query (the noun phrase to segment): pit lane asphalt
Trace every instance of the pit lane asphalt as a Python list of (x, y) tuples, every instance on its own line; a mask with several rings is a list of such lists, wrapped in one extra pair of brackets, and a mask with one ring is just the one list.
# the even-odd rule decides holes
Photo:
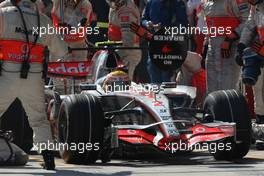
[(223, 161), (215, 161), (212, 156), (206, 152), (195, 152), (183, 155), (173, 158), (161, 158), (158, 156), (152, 159), (138, 160), (120, 160), (114, 159), (109, 163), (103, 164), (99, 161), (94, 165), (89, 166), (64, 164), (61, 159), (56, 159), (57, 169), (56, 171), (48, 171), (41, 169), (40, 164), (42, 160), (40, 156), (30, 156), (30, 162), (24, 167), (0, 167), (0, 175), (17, 176), (33, 175), (42, 176), (56, 175), (61, 176), (108, 176), (112, 175), (123, 176), (137, 175), (142, 176), (157, 176), (170, 175), (177, 176), (182, 175), (187, 176), (191, 175), (206, 176), (234, 176), (264, 176), (264, 151), (257, 151), (252, 149), (244, 159), (231, 162)]

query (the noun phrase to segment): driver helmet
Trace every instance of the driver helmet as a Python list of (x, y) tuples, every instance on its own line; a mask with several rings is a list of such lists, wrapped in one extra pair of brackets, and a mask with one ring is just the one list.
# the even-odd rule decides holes
[(125, 71), (121, 70), (117, 70), (108, 74), (105, 79), (103, 83), (103, 88), (106, 92), (123, 91), (129, 90), (131, 83), (131, 81), (128, 75)]
[(264, 0), (248, 0), (249, 3), (254, 6), (256, 5), (264, 2)]

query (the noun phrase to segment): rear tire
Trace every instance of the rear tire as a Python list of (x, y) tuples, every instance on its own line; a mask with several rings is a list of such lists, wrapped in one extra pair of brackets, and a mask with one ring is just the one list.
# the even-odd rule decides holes
[(226, 139), (220, 142), (227, 143), (231, 143), (231, 150), (221, 150), (223, 151), (216, 150), (216, 152), (212, 154), (216, 160), (227, 160), (240, 159), (244, 157), (248, 152), (250, 147), (251, 141), (251, 119), (246, 100), (242, 94), (234, 90), (220, 90), (222, 91), (217, 91), (210, 94), (206, 97), (204, 104), (204, 108), (205, 112), (211, 114), (215, 120), (226, 122), (236, 122), (236, 143), (233, 138)]
[[(62, 158), (66, 163), (79, 164), (90, 164), (95, 163), (98, 158), (99, 153), (102, 147), (104, 132), (104, 116), (102, 108), (100, 103), (97, 97), (91, 95), (85, 94), (80, 94), (76, 95), (70, 95), (66, 98), (64, 100), (61, 105), (59, 114), (58, 133), (59, 131), (58, 140), (59, 144), (68, 144), (68, 146), (76, 145), (82, 147), (75, 148), (61, 149), (60, 153)], [(84, 150), (82, 149), (84, 145)]]

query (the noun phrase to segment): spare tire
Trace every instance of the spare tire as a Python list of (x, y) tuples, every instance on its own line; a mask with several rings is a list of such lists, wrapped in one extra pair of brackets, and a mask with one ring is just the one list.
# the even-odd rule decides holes
[(60, 146), (64, 145), (64, 147), (60, 148), (60, 153), (62, 158), (66, 163), (77, 164), (90, 164), (95, 163), (98, 158), (99, 153), (103, 143), (104, 131), (104, 116), (102, 108), (98, 98), (92, 95), (84, 94), (77, 95), (70, 95), (64, 99), (61, 105), (59, 114), (58, 129), (58, 141)]
[(205, 113), (211, 114), (214, 118), (214, 120), (226, 122), (236, 122), (236, 141), (234, 141), (234, 138), (221, 141), (225, 143), (230, 142), (231, 144), (231, 150), (223, 150), (221, 151), (217, 150), (212, 154), (216, 160), (230, 160), (243, 158), (248, 152), (250, 147), (251, 141), (251, 119), (246, 100), (243, 95), (235, 90), (223, 90), (217, 91), (212, 93), (207, 96), (204, 103), (204, 107)]

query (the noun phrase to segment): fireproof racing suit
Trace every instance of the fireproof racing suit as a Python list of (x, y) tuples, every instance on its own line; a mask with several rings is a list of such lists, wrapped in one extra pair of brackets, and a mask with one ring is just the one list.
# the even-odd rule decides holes
[[(78, 1), (78, 3), (74, 5), (70, 3), (72, 1), (66, 1), (64, 6), (60, 8), (60, 0), (54, 0), (53, 2), (52, 17), (54, 26), (58, 28), (61, 27), (68, 27), (68, 29), (71, 29), (69, 33), (63, 35), (64, 37), (64, 41), (72, 48), (82, 48), (87, 46), (85, 42), (86, 36), (86, 29), (80, 28), (81, 27), (88, 27), (90, 23), (92, 20), (92, 7), (91, 3), (87, 0), (82, 0)], [(82, 61), (86, 60), (87, 58), (87, 51), (73, 51), (69, 56), (71, 60)], [(63, 18), (61, 14), (61, 13), (63, 12)], [(62, 31), (62, 33), (67, 33), (64, 31)]]
[[(0, 116), (4, 113), (10, 104), (17, 98), (21, 100), (29, 119), (30, 124), (34, 131), (34, 142), (37, 143), (47, 142), (47, 140), (52, 140), (48, 122), (46, 117), (44, 93), (44, 83), (42, 76), (44, 57), (44, 47), (46, 46), (49, 48), (50, 52), (59, 57), (64, 56), (68, 51), (67, 46), (60, 39), (57, 35), (51, 35), (45, 34), (40, 37), (35, 30), (40, 27), (47, 27), (52, 24), (49, 18), (45, 15), (37, 13), (34, 9), (37, 7), (29, 0), (21, 0), (18, 4), (21, 10), (21, 14), (17, 7), (11, 6), (0, 8), (0, 60), (1, 65), (0, 88)], [(30, 66), (28, 73), (26, 80), (20, 77), (22, 65), (26, 59)], [(24, 20), (25, 26), (23, 23)]]
[[(203, 4), (205, 0), (189, 0), (187, 4), (187, 12), (189, 19), (190, 24), (194, 27), (196, 22), (196, 27), (200, 29), (201, 32), (206, 25), (204, 18), (204, 15), (202, 9), (202, 2)], [(202, 54), (203, 49), (204, 37), (205, 37), (204, 34), (200, 33), (196, 34), (195, 34), (194, 38), (196, 46), (196, 48), (195, 52)], [(195, 20), (194, 17), (194, 12), (195, 14)]]
[[(0, 8), (11, 6), (13, 6), (12, 2), (10, 1), (12, 0), (5, 0), (1, 2), (0, 3)], [(42, 9), (44, 5), (41, 0), (38, 0), (34, 3), (36, 3), (40, 11), (41, 11), (41, 7)]]
[[(208, 37), (209, 46), (206, 61), (207, 77), (207, 93), (218, 90), (229, 89), (235, 89), (237, 85), (239, 79), (240, 67), (235, 63), (236, 45), (237, 39), (241, 33), (246, 21), (249, 14), (250, 6), (247, 0), (207, 0), (203, 5), (203, 9), (205, 14), (207, 27), (210, 32)], [(225, 41), (233, 40), (224, 52), (227, 51), (231, 53), (226, 58), (222, 57), (221, 51), (223, 51), (221, 48)]]
[[(54, 26), (58, 29), (65, 27), (71, 31), (63, 30), (58, 30), (61, 32), (65, 42), (67, 43), (69, 47), (74, 48), (83, 48), (87, 47), (86, 40), (87, 34), (90, 30), (89, 25), (92, 20), (92, 6), (89, 0), (79, 0), (75, 5), (73, 0), (65, 1), (65, 5), (61, 8), (60, 0), (53, 0), (53, 8), (51, 14)], [(57, 78), (52, 80), (55, 86), (55, 90), (62, 94), (66, 94), (70, 93), (71, 87), (74, 83), (70, 80)], [(89, 53), (85, 50), (73, 51), (67, 55), (66, 60), (71, 61), (87, 61), (87, 54)], [(75, 84), (79, 84), (81, 82), (76, 80)]]
[[(52, 7), (52, 3), (51, 0), (36, 0), (36, 2), (35, 2), (37, 5), (39, 11), (45, 14), (50, 17), (52, 15), (50, 15)], [(0, 0), (0, 8), (2, 7), (13, 6), (12, 2), (10, 1), (12, 0), (6, 0), (2, 2)]]
[[(240, 43), (246, 44), (244, 45), (249, 46), (251, 42), (255, 37), (256, 31), (257, 29), (259, 39), (261, 40), (264, 45), (264, 1), (263, 3), (252, 6), (249, 18), (243, 31), (241, 36)], [(260, 115), (264, 115), (264, 108), (263, 110), (264, 104), (263, 100), (264, 98), (264, 71), (262, 68), (261, 73), (261, 74), (255, 86), (254, 85), (255, 103), (255, 110), (256, 114)], [(264, 60), (264, 55), (263, 58)]]
[[(139, 47), (139, 43), (140, 41), (138, 36), (130, 30), (130, 25), (133, 21), (134, 22), (138, 24), (140, 23), (140, 17), (139, 10), (133, 1), (134, 0), (127, 0), (125, 4), (122, 6), (116, 9), (110, 8), (109, 17), (109, 27), (108, 36), (109, 40), (114, 41), (122, 41), (123, 43), (123, 47)], [(128, 64), (129, 73), (129, 77), (132, 81), (133, 77), (134, 71), (141, 59), (141, 51), (139, 50), (120, 50), (118, 54), (119, 54), (122, 59), (127, 63), (124, 64)]]
[[(193, 27), (198, 27), (196, 28), (200, 30), (201, 32), (206, 25), (204, 17), (204, 14), (202, 10), (202, 4), (203, 4), (205, 0), (189, 0), (187, 3), (187, 13), (190, 25)], [(177, 75), (176, 82), (178, 82), (180, 84), (187, 85), (191, 85), (192, 79), (194, 75), (194, 73), (190, 71), (183, 65), (180, 72)], [(205, 38), (204, 34), (197, 32), (196, 34), (192, 34), (194, 35), (195, 45), (196, 45), (195, 52), (199, 54), (202, 54), (203, 48), (204, 38)], [(195, 13), (195, 18), (194, 16)]]

